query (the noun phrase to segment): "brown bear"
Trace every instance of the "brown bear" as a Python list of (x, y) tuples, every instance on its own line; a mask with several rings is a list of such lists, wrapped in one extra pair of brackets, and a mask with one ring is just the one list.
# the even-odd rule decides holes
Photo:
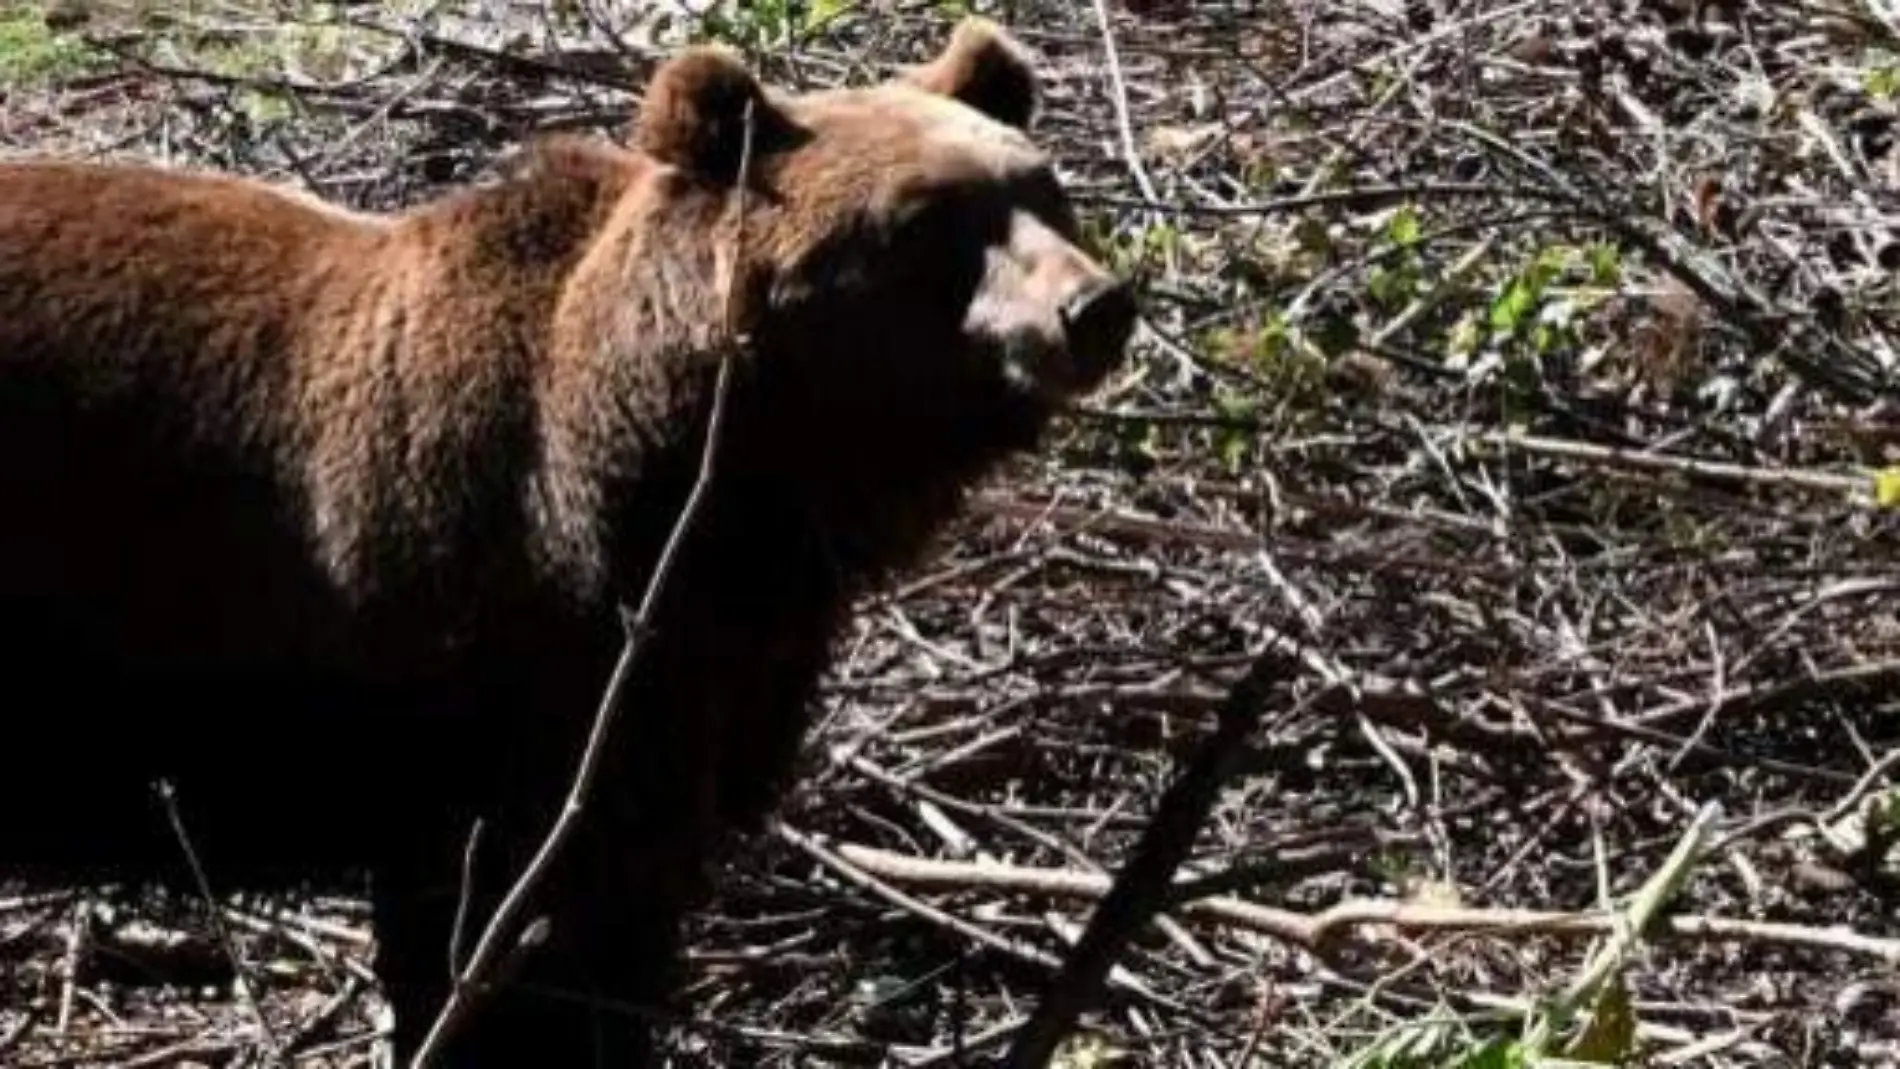
[(971, 18), (935, 59), (872, 86), (798, 94), (763, 86), (733, 54), (699, 46), (672, 57), (651, 76), (630, 148), (564, 135), (535, 144), (499, 179), (390, 216), (350, 212), (246, 179), (117, 164), (17, 160), (0, 166), (0, 649), (8, 673), (0, 777), (0, 877), (168, 881), (188, 892), (186, 856), (152, 784), (171, 782), (186, 832), (216, 892), (367, 875), (397, 1058), (408, 1059), (448, 992), (455, 917), (467, 889), (464, 951), (558, 813), (622, 640), (621, 607), (636, 601), (700, 468), (718, 365), (734, 367), (711, 483), (665, 588), (578, 832), (529, 910), (549, 926), (465, 1029), (444, 1065), (638, 1065), (652, 1050), (646, 1018), (668, 995), (680, 916), (700, 900), (716, 835), (759, 823), (786, 783), (831, 646), (858, 594), (920, 555), (974, 481), (1011, 453), (1033, 448), (1050, 416), (1121, 361), (1137, 315), (1131, 289), (1083, 251), (1066, 192), (1027, 130), (1038, 104), (1035, 68), (1004, 29)]

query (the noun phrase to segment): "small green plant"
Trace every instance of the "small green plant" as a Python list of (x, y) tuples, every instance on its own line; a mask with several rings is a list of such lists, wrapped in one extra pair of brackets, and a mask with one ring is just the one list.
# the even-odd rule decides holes
[(1500, 1035), (1483, 1036), (1474, 1031), (1471, 1022), (1448, 1010), (1439, 1010), (1427, 1016), (1392, 1027), (1352, 1058), (1341, 1063), (1341, 1069), (1519, 1069), (1526, 1065), (1523, 1049), (1516, 1043)]
[(1151, 256), (1156, 258), (1170, 271), (1178, 267), (1178, 259), (1183, 251), (1183, 238), (1180, 229), (1166, 222), (1157, 222), (1141, 232), (1141, 250), (1144, 258)]
[(1549, 247), (1539, 252), (1528, 265), (1507, 281), (1491, 304), (1489, 316), (1490, 324), (1495, 334), (1505, 337), (1518, 336), (1531, 322), (1534, 314), (1543, 302), (1549, 288), (1564, 269), (1563, 251), (1561, 247)]
[(755, 0), (751, 3), (715, 6), (700, 18), (694, 37), (699, 40), (723, 42), (748, 51), (782, 47), (803, 36), (817, 32), (852, 10), (856, 0)]
[(1408, 204), (1395, 211), (1385, 224), (1385, 239), (1399, 251), (1382, 259), (1372, 267), (1367, 280), (1367, 293), (1387, 313), (1397, 313), (1419, 296), (1425, 286), (1425, 270), (1420, 248), (1423, 238), (1422, 221), (1416, 210)]
[(86, 73), (108, 65), (110, 57), (92, 47), (79, 37), (49, 29), (37, 5), (0, 5), (0, 88), (44, 84)]
[(1900, 790), (1892, 790), (1875, 794), (1870, 807), (1870, 812), (1878, 827), (1884, 832), (1891, 835), (1900, 835)]
[(1257, 439), (1257, 429), (1255, 422), (1260, 405), (1259, 398), (1225, 387), (1216, 390), (1215, 402), (1217, 413), (1227, 424), (1217, 429), (1215, 436), (1216, 447), (1223, 465), (1230, 475), (1238, 474), (1242, 464)]
[(1890, 100), (1900, 93), (1900, 63), (1894, 53), (1883, 48), (1868, 49), (1862, 60), (1867, 64), (1862, 76), (1862, 86), (1869, 95), (1879, 100)]
[[(1622, 279), (1620, 252), (1614, 245), (1596, 244), (1585, 247), (1557, 243), (1539, 250), (1523, 268), (1507, 279), (1488, 307), (1488, 319), (1494, 343), (1516, 339), (1531, 341), (1541, 353), (1561, 341), (1574, 342), (1574, 336), (1561, 333), (1569, 325), (1571, 313), (1595, 307), (1612, 294)], [(1566, 314), (1561, 318), (1548, 314), (1553, 305)]]
[(1422, 239), (1422, 222), (1414, 206), (1407, 204), (1400, 207), (1387, 222), (1387, 239), (1402, 248), (1415, 248)]
[(1416, 872), (1416, 860), (1407, 852), (1392, 848), (1386, 848), (1375, 851), (1368, 860), (1368, 867), (1375, 876), (1395, 887), (1401, 886)]
[(1115, 229), (1097, 218), (1085, 218), (1080, 226), (1083, 246), (1115, 272), (1133, 274), (1153, 269), (1162, 275), (1178, 270), (1180, 259), (1186, 252), (1183, 234), (1178, 227), (1162, 221), (1140, 229)]
[[(1318, 330), (1309, 330), (1294, 322), (1284, 310), (1274, 309), (1264, 314), (1256, 323), (1244, 328), (1228, 328), (1208, 333), (1204, 345), (1215, 357), (1232, 366), (1247, 368), (1262, 387), (1261, 393), (1275, 402), (1296, 409), (1313, 407), (1325, 399), (1327, 358), (1351, 341), (1343, 338), (1335, 316), (1320, 321)], [(1223, 418), (1233, 419), (1231, 405), (1222, 403)], [(1251, 419), (1261, 399), (1255, 399), (1247, 418)]]
[(1614, 287), (1620, 285), (1623, 277), (1621, 251), (1616, 245), (1604, 242), (1597, 242), (1585, 247), (1585, 253), (1590, 267), (1591, 279), (1594, 284), (1604, 287)]
[(1481, 1029), (1479, 1015), (1461, 1016), (1441, 1007), (1420, 1018), (1388, 1028), (1341, 1066), (1357, 1069), (1571, 1069), (1634, 1064), (1638, 1051), (1638, 1021), (1624, 971), (1651, 927), (1675, 899), (1703, 859), (1718, 810), (1710, 805), (1699, 812), (1664, 862), (1624, 904), (1614, 907), (1619, 923), (1563, 989), (1532, 1001), (1522, 1014), (1517, 1035), (1508, 1034), (1492, 1014)]
[(1523, 422), (1553, 358), (1566, 357), (1582, 347), (1580, 328), (1586, 315), (1615, 293), (1622, 280), (1621, 251), (1614, 245), (1600, 243), (1582, 246), (1559, 243), (1540, 248), (1525, 265), (1504, 279), (1480, 314), (1468, 313), (1454, 324), (1447, 338), (1447, 353), (1456, 364), (1473, 368), (1480, 379), (1495, 375), (1503, 393), (1503, 409), (1507, 424)]

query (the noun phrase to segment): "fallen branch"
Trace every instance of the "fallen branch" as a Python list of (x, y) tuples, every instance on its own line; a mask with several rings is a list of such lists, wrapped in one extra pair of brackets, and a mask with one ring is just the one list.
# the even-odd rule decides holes
[[(1396, 932), (1503, 933), (1566, 937), (1615, 935), (1622, 920), (1620, 914), (1444, 906), (1373, 900), (1349, 900), (1312, 914), (1259, 905), (1229, 896), (1174, 900), (1171, 908), (1184, 915), (1251, 930), (1313, 952), (1323, 952), (1349, 929), (1382, 925)], [(1107, 876), (1073, 870), (917, 858), (859, 845), (840, 844), (836, 853), (858, 869), (894, 883), (950, 890), (986, 889), (1072, 898), (1097, 898), (1109, 892), (1112, 883)], [(1657, 918), (1649, 935), (1701, 940), (1731, 940), (1843, 951), (1877, 959), (1890, 966), (1900, 967), (1900, 939), (1873, 936), (1847, 930), (1699, 915), (1674, 915)]]
[(1872, 505), (1874, 485), (1873, 474), (1857, 475), (1798, 469), (1773, 469), (1524, 434), (1513, 430), (1485, 435), (1481, 440), (1494, 447), (1518, 450), (1604, 466), (1676, 473), (1699, 478), (1803, 489), (1846, 495), (1849, 499)]
[[(924, 920), (1004, 954), (1053, 971), (1062, 967), (1058, 959), (1033, 946), (1012, 940), (954, 916), (906, 894), (888, 883), (866, 867), (858, 865), (819, 840), (779, 821), (774, 821), (770, 827), (774, 834), (852, 884)], [(1157, 1004), (1167, 1005), (1169, 1001), (1130, 978), (1116, 977), (1117, 985)], [(1105, 889), (1109, 878), (1100, 876)]]

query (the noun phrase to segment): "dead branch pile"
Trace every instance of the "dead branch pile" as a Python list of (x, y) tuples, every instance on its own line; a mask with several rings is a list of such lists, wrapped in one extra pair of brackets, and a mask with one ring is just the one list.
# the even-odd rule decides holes
[[(1708, 851), (1624, 973), (1643, 1055), (1659, 1064), (1875, 1064), (1900, 1058), (1900, 877), (1890, 859), (1900, 666), (1900, 473), (1896, 296), (1900, 22), (1880, 4), (1639, 0), (1295, 0), (1259, 5), (1126, 0), (1122, 5), (1017, 2), (1001, 13), (1050, 63), (1042, 127), (1103, 243), (1147, 280), (1148, 320), (1134, 372), (1068, 423), (1057, 451), (994, 486), (932, 568), (862, 608), (782, 824), (735, 851), (718, 905), (693, 930), (693, 979), (675, 1041), (689, 1063), (944, 1065), (1007, 1045), (1232, 681), (1269, 646), (1285, 658), (1252, 748), (1197, 843), (1175, 908), (1126, 952), (1075, 1056), (1119, 1050), (1141, 1065), (1342, 1064), (1407, 1026), (1460, 1050), (1565, 984), (1705, 805), (1718, 805)], [(648, 69), (686, 24), (592, 2), (259, 6), (233, 2), (135, 18), (101, 4), (77, 25), (94, 51), (58, 79), (4, 88), (0, 141), (10, 149), (142, 153), (282, 177), (349, 203), (387, 206), (475, 175), (531, 130), (590, 126), (617, 135)], [(249, 1026), (236, 1005), (136, 989), (105, 968), (67, 978), (85, 947), (207, 941), (189, 904), (83, 914), (63, 901), (0, 903), (0, 1061), (40, 1067), (103, 1051), (118, 1064), (235, 1049)], [(232, 907), (277, 1033), (363, 1057), (363, 921), (349, 904), (298, 904), (301, 920)], [(927, 52), (952, 16), (942, 4), (763, 4), (725, 13), (723, 31), (776, 80), (809, 86), (856, 79)]]

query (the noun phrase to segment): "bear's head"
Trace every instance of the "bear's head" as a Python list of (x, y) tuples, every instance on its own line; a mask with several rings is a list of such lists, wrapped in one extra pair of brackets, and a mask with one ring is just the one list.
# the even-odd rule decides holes
[[(1138, 315), (1132, 288), (1084, 250), (1075, 213), (1045, 151), (1028, 135), (1039, 101), (1035, 69), (1020, 44), (988, 19), (963, 20), (938, 56), (875, 84), (799, 94), (766, 86), (734, 54), (711, 46), (687, 49), (658, 68), (648, 88), (637, 126), (638, 146), (663, 167), (682, 204), (697, 195), (717, 213), (719, 241), (744, 249), (736, 275), (753, 355), (753, 394), (768, 412), (750, 412), (752, 436), (785, 465), (805, 464), (792, 478), (816, 505), (885, 502), (964, 482), (979, 468), (1012, 450), (1029, 447), (1061, 405), (1096, 387), (1120, 364)], [(746, 204), (742, 237), (730, 227), (737, 201)]]

